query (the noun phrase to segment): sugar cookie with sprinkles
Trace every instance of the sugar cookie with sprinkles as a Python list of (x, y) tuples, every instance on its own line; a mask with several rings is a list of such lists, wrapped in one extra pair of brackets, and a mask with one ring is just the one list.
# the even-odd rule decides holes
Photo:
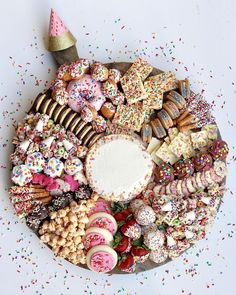
[(191, 89), (191, 81), (184, 79), (179, 80), (173, 73), (158, 70), (147, 61), (140, 57), (130, 63), (122, 62), (105, 64), (78, 57), (75, 45), (76, 40), (54, 11), (52, 11), (49, 36), (49, 47), (58, 65), (58, 69), (49, 89), (37, 96), (29, 112), (21, 122), (15, 124), (15, 134), (12, 140), (14, 148), (10, 158), (12, 164), (11, 175), (12, 185), (9, 189), (9, 197), (16, 214), (56, 255), (78, 266), (100, 273), (123, 273), (139, 272), (151, 269), (175, 259), (199, 240), (204, 238), (217, 215), (225, 190), (227, 171), (226, 161), (229, 150), (227, 143), (222, 139), (209, 104), (202, 94), (195, 94)]

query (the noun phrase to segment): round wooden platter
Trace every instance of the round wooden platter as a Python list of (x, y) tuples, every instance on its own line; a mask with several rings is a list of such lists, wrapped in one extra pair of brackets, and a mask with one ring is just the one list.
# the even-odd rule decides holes
[[(149, 260), (143, 263), (137, 264), (137, 267), (135, 272), (137, 273), (146, 271), (151, 270), (167, 263), (171, 261), (171, 260), (169, 257), (164, 263), (158, 264), (155, 263)], [(105, 66), (110, 69), (110, 68), (114, 68), (120, 70), (123, 75), (133, 63), (127, 62), (114, 62), (112, 63), (106, 63)], [(130, 273), (120, 271), (117, 267), (110, 272), (107, 274), (128, 274)], [(153, 70), (150, 75), (151, 76), (159, 74), (164, 72), (156, 68), (153, 68)], [(79, 264), (78, 267), (89, 270), (87, 266), (82, 264)], [(221, 138), (220, 132), (219, 134), (218, 132), (218, 137)], [(187, 251), (194, 245), (194, 243), (190, 248), (185, 251)], [(219, 204), (218, 211), (220, 206)]]

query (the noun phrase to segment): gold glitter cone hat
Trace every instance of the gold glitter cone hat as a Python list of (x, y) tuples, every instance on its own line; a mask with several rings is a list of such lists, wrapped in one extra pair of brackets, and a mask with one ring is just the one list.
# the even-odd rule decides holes
[(48, 50), (52, 52), (64, 50), (73, 46), (76, 44), (76, 39), (68, 29), (59, 17), (56, 12), (52, 9), (51, 12), (49, 28), (49, 43)]

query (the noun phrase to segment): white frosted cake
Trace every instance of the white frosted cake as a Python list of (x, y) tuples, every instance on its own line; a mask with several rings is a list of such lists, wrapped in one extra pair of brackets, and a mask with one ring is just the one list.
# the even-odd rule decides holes
[(92, 147), (88, 153), (86, 161), (86, 173), (89, 184), (97, 193), (105, 199), (111, 201), (129, 201), (139, 194), (147, 185), (152, 174), (153, 168), (153, 164), (150, 156), (146, 151), (142, 143), (130, 136), (122, 135), (109, 135), (101, 139)]

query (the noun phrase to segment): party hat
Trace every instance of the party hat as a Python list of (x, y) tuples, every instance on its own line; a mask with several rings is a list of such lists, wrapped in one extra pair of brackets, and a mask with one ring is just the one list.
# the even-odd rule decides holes
[(58, 51), (64, 50), (71, 47), (75, 45), (76, 41), (75, 37), (72, 34), (65, 25), (54, 10), (52, 8), (51, 10), (50, 20), (49, 29), (49, 43), (48, 50), (53, 52)]

